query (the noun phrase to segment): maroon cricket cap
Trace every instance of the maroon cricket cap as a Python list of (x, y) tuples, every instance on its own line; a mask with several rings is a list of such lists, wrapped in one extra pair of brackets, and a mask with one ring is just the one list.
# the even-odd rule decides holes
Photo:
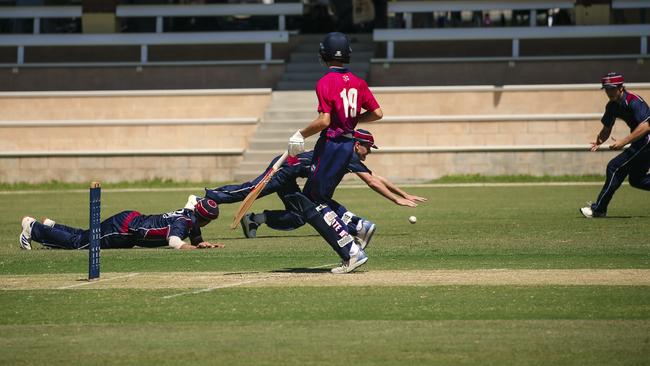
[(601, 79), (602, 86), (601, 89), (605, 89), (616, 88), (624, 84), (624, 78), (622, 74), (614, 72), (610, 72)]
[(374, 142), (374, 138), (372, 134), (368, 131), (363, 129), (358, 129), (354, 131), (354, 139), (359, 142), (363, 144), (371, 146), (373, 148), (378, 149)]

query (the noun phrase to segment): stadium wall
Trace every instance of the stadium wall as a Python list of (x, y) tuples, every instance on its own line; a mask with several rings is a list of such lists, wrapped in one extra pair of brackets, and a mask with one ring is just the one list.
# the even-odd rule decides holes
[(419, 86), (438, 85), (443, 86), (466, 85), (524, 85), (555, 84), (576, 84), (597, 82), (603, 74), (609, 71), (615, 71), (622, 72), (628, 80), (636, 82), (650, 82), (650, 62), (640, 62), (635, 59), (614, 59), (612, 60), (584, 60), (520, 61), (511, 63), (507, 61), (426, 61), (394, 62), (389, 64), (377, 62), (371, 64), (370, 83), (375, 86)]
[[(0, 127), (0, 183), (37, 183), (50, 181), (83, 182), (94, 180), (113, 182), (160, 178), (184, 181), (230, 181), (272, 97), (271, 89), (233, 90), (132, 91), (120, 92), (0, 93), (0, 107), (3, 111)], [(373, 171), (396, 181), (424, 181), (451, 174), (527, 174), (534, 175), (603, 174), (606, 162), (617, 153), (608, 151), (590, 153), (587, 147), (601, 127), (599, 121), (607, 99), (597, 84), (576, 85), (372, 88), (386, 115), (383, 121), (363, 126), (373, 131), (380, 149), (373, 152), (366, 162)], [(630, 84), (627, 88), (650, 100), (650, 84)], [(621, 138), (630, 132), (620, 120), (612, 135)]]

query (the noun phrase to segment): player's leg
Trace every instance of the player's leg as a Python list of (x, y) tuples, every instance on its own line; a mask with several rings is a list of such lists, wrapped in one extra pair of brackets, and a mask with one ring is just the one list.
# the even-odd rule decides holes
[(329, 205), (338, 215), (346, 226), (349, 233), (354, 236), (356, 242), (364, 251), (369, 244), (376, 230), (376, 225), (371, 221), (362, 218), (347, 210), (347, 208), (331, 198)]
[[(282, 200), (285, 206), (285, 210), (266, 210), (261, 213), (248, 213), (240, 220), (244, 235), (248, 238), (255, 238), (257, 234), (257, 230), (262, 224), (266, 224), (273, 229), (287, 231), (296, 229), (306, 224), (300, 212), (295, 212), (292, 207), (285, 198), (286, 196), (301, 191), (296, 182), (296, 175), (289, 171), (283, 169), (277, 173), (269, 184), (274, 183), (272, 191), (277, 193), (278, 197)], [(279, 178), (275, 179), (276, 175)]]
[(44, 225), (52, 227), (56, 229), (68, 232), (72, 234), (80, 234), (85, 230), (68, 226), (55, 222), (52, 220), (47, 219), (42, 222), (43, 224)]
[(352, 271), (364, 264), (368, 259), (364, 252), (354, 241), (353, 237), (345, 230), (345, 226), (339, 217), (327, 205), (323, 204), (317, 206), (302, 193), (297, 193), (292, 195), (288, 195), (287, 199), (293, 206), (293, 210), (297, 212), (301, 212), (304, 218), (325, 240), (339, 256), (343, 261), (341, 265), (332, 269), (332, 273), (347, 273)]
[(636, 158), (633, 160), (629, 175), (629, 181), (630, 185), (636, 188), (644, 190), (650, 190), (650, 142), (648, 142)]
[[(253, 180), (237, 185), (227, 185), (211, 189), (209, 188), (205, 188), (205, 197), (212, 199), (219, 204), (226, 203), (231, 203), (243, 201), (259, 182), (263, 179), (267, 172), (279, 158), (279, 155), (268, 165), (265, 171)], [(258, 197), (260, 198), (272, 193), (277, 192), (284, 185), (287, 178), (287, 175), (280, 170), (272, 177), (270, 182), (267, 184)]]
[(51, 227), (36, 221), (32, 224), (31, 233), (31, 239), (49, 248), (72, 249), (79, 249), (85, 247), (89, 241), (89, 231), (65, 226), (66, 229), (57, 228), (58, 225)]
[(237, 185), (227, 185), (213, 189), (205, 188), (205, 197), (211, 199), (220, 204), (239, 202), (243, 200), (254, 188), (261, 178), (260, 176), (254, 180)]
[(588, 207), (581, 209), (582, 214), (588, 217), (602, 217), (606, 216), (608, 206), (614, 194), (628, 175), (631, 167), (630, 163), (639, 152), (637, 149), (629, 148), (614, 158), (608, 163), (606, 171), (606, 180), (598, 196), (598, 199)]

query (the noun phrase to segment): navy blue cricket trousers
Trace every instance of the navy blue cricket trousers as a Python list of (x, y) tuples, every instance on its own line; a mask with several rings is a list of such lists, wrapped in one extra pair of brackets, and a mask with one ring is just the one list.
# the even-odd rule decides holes
[(609, 204), (615, 192), (624, 181), (626, 177), (629, 177), (629, 184), (634, 187), (645, 190), (650, 190), (650, 174), (647, 173), (650, 168), (650, 135), (645, 138), (632, 144), (630, 147), (614, 158), (608, 163), (606, 173), (606, 180), (596, 202), (592, 204), (592, 210), (601, 213), (606, 213)]
[(351, 137), (340, 136), (336, 138), (328, 138), (324, 131), (316, 144), (312, 161), (313, 170), (308, 178), (303, 191), (308, 198), (317, 205), (322, 204), (326, 204), (334, 210), (337, 204), (332, 198), (336, 188), (346, 173), (349, 164), (354, 152), (354, 141)]
[[(31, 235), (33, 240), (42, 244), (47, 247), (65, 249), (85, 249), (89, 246), (90, 236), (90, 231), (88, 230), (71, 227), (57, 223), (52, 227), (46, 226), (37, 221), (33, 225)], [(136, 244), (133, 240), (132, 235), (128, 234), (128, 220), (132, 219), (135, 211), (123, 211), (101, 222), (100, 227), (101, 233), (100, 248), (104, 249), (117, 248), (128, 248), (132, 247)]]

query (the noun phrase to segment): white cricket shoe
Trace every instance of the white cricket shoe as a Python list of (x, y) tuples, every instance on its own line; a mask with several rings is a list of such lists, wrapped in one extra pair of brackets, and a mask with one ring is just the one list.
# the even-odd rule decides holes
[(26, 250), (32, 250), (31, 243), (31, 232), (33, 224), (36, 220), (33, 218), (28, 216), (24, 216), (21, 222), (22, 231), (19, 237), (19, 241), (21, 249)]
[(355, 256), (351, 257), (349, 261), (344, 261), (337, 267), (331, 269), (331, 273), (336, 274), (342, 274), (349, 273), (353, 271), (361, 266), (367, 262), (368, 258), (364, 251), (360, 248), (358, 252)]
[(594, 218), (605, 217), (606, 215), (607, 214), (596, 211), (593, 211), (593, 210), (590, 205), (585, 207), (583, 207), (579, 210), (582, 215), (586, 218)]
[(55, 221), (50, 219), (46, 217), (42, 217), (41, 222), (44, 226), (47, 226), (51, 228), (56, 224)]
[(255, 214), (251, 213), (249, 214), (244, 215), (240, 221), (241, 227), (242, 225), (243, 232), (246, 238), (256, 238), (256, 230), (261, 225), (254, 221), (254, 219)]
[(357, 245), (361, 246), (361, 249), (365, 249), (369, 245), (373, 235), (374, 235), (376, 229), (376, 225), (372, 222), (367, 220), (362, 220), (362, 227), (354, 238)]

